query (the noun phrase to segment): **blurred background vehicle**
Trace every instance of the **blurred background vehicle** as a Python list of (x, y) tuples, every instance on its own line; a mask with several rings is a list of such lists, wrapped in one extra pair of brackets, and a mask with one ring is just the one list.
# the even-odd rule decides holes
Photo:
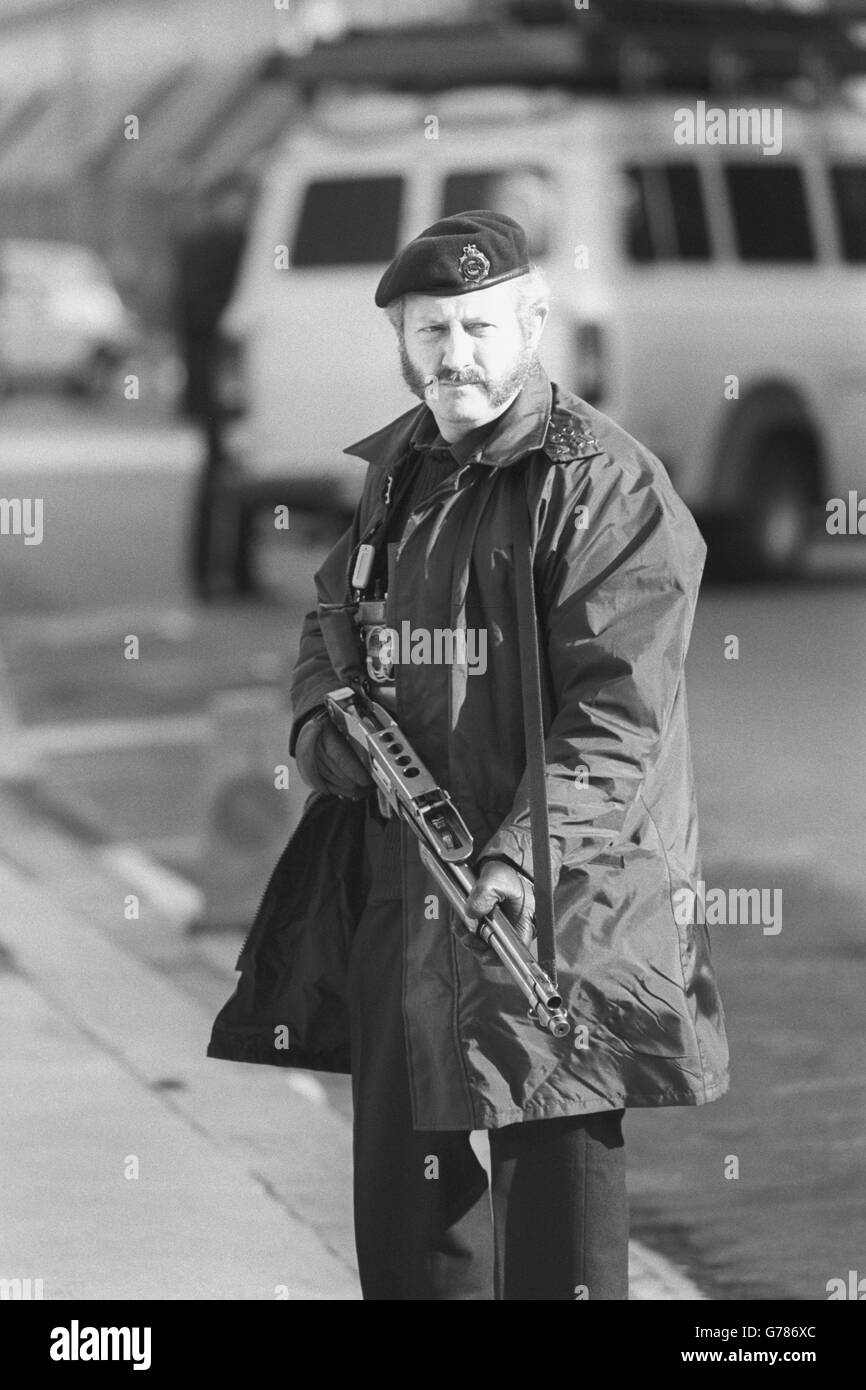
[(95, 399), (106, 393), (115, 372), (140, 339), (136, 318), (125, 306), (102, 259), (88, 247), (45, 240), (0, 239), (0, 390), (45, 383), (65, 386)]
[[(542, 354), (552, 377), (616, 419), (657, 453), (733, 574), (778, 577), (800, 571), (825, 498), (866, 484), (866, 115), (831, 84), (803, 83), (800, 37), (823, 32), (777, 15), (775, 47), (752, 25), (726, 33), (726, 64), (719, 63), (718, 36), (678, 5), (660, 5), (654, 29), (617, 32), (615, 5), (593, 31), (564, 21), (554, 46), (542, 27), (528, 27), (519, 49), (516, 29), (478, 35), (455, 66), (435, 34), (399, 48), (394, 38), (354, 37), (320, 49), (288, 67), (312, 99), (267, 167), (239, 284), (220, 326), (230, 345), (228, 386), (235, 413), (234, 443), (250, 496), (304, 506), (312, 491), (321, 505), (348, 513), (361, 487), (359, 475), (340, 450), (413, 403), (398, 377), (393, 333), (371, 304), (376, 280), (401, 244), (438, 218), (468, 207), (491, 207), (517, 217), (529, 230), (531, 253), (551, 280), (554, 303)], [(707, 107), (779, 111), (779, 148), (753, 143), (675, 142), (676, 112), (695, 110), (698, 91)], [(665, 60), (633, 73), (636, 36)], [(839, 30), (839, 56), (856, 63), (859, 50), (845, 47)], [(520, 86), (494, 83), (500, 73), (520, 77)]]
[[(619, 421), (663, 458), (685, 500), (708, 525), (726, 520), (740, 569), (780, 575), (799, 567), (820, 499), (866, 480), (866, 116), (837, 106), (785, 111), (784, 158), (763, 158), (761, 148), (675, 147), (671, 139), (671, 100), (580, 99), (508, 89), (469, 90), (423, 97), (360, 97), (312, 112), (306, 128), (290, 137), (268, 172), (239, 290), (221, 325), (235, 345), (232, 388), (236, 394), (237, 360), (243, 361), (249, 384), (245, 427), (237, 429), (252, 478), (276, 475), (296, 498), (315, 482), (322, 500), (349, 506), (359, 485), (340, 449), (412, 404), (397, 375), (393, 334), (371, 303), (380, 269), (418, 229), (465, 207), (492, 207), (518, 217), (529, 229), (531, 253), (551, 279), (554, 303), (542, 354), (552, 377)], [(419, 134), (429, 108), (448, 135), (418, 156)], [(275, 265), (273, 248), (288, 242), (287, 265)]]

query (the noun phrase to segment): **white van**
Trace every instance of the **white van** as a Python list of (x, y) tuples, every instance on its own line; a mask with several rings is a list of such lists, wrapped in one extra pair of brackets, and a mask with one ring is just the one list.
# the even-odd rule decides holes
[(785, 574), (799, 568), (809, 527), (828, 498), (866, 485), (866, 114), (845, 103), (803, 108), (777, 98), (735, 102), (738, 108), (781, 108), (780, 149), (754, 144), (677, 143), (685, 111), (702, 116), (694, 95), (629, 97), (487, 87), (429, 95), (351, 95), (317, 105), (280, 148), (265, 179), (238, 288), (222, 325), (239, 352), (246, 411), (234, 426), (234, 443), (250, 486), (289, 503), (350, 507), (359, 493), (361, 465), (340, 452), (414, 403), (401, 378), (392, 330), (372, 299), (381, 271), (401, 245), (444, 214), (482, 206), (508, 212), (527, 226), (532, 256), (551, 281), (555, 304), (541, 349), (550, 376), (610, 415), (662, 458), (684, 500), (705, 524), (717, 521), (741, 573)]

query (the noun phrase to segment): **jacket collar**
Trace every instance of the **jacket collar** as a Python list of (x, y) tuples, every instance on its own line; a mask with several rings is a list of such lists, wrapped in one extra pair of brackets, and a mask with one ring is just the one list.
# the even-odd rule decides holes
[(481, 454), (483, 446), (498, 424), (499, 420), (495, 419), (471, 431), (458, 441), (449, 444), (440, 433), (432, 412), (426, 410), (414, 430), (410, 438), (410, 445), (413, 449), (429, 454), (440, 454), (447, 455), (461, 467)]
[[(569, 394), (568, 403), (551, 383), (544, 369), (539, 364), (516, 398), (494, 423), (492, 429), (472, 450), (465, 462), (476, 462), (495, 467), (505, 467), (542, 448), (554, 462), (562, 462), (598, 454), (602, 450), (591, 433), (587, 420), (577, 408), (583, 403)], [(378, 466), (392, 465), (411, 447), (417, 445), (427, 447), (435, 440), (438, 432), (434, 417), (425, 403), (406, 413), (376, 432), (349, 446), (343, 451)]]

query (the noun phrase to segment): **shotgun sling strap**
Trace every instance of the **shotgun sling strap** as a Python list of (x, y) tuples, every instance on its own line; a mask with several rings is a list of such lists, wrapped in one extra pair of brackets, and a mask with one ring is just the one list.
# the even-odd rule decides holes
[(538, 625), (533, 574), (533, 548), (530, 530), (530, 517), (525, 483), (512, 490), (512, 521), (523, 715), (531, 837), (534, 873), (536, 931), (539, 964), (557, 984), (553, 884), (546, 779), (546, 763)]

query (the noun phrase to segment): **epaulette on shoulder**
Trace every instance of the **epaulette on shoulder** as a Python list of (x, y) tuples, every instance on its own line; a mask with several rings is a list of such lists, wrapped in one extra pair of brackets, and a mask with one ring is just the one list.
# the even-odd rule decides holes
[(559, 397), (554, 405), (543, 447), (544, 451), (552, 461), (560, 463), (593, 456), (604, 452), (586, 418)]

